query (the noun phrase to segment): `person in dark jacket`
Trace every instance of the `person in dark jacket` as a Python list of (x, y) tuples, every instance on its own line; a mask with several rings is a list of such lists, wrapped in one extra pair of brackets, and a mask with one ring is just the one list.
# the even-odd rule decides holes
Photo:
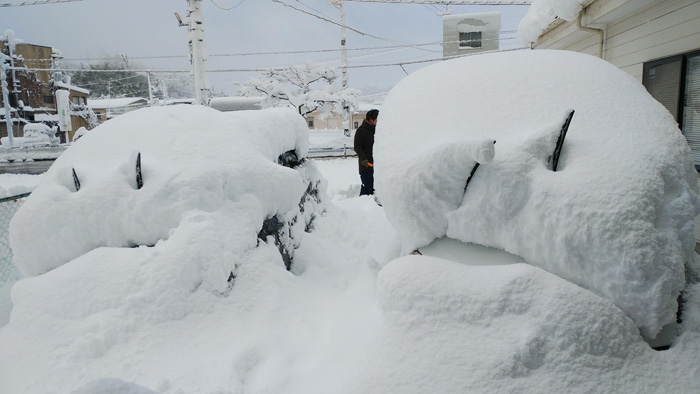
[(373, 150), (375, 130), (379, 111), (374, 109), (367, 112), (366, 117), (362, 124), (356, 131), (354, 139), (354, 149), (358, 156), (359, 172), (362, 184), (361, 188), (360, 195), (370, 195), (374, 194), (374, 189), (373, 164), (374, 166)]

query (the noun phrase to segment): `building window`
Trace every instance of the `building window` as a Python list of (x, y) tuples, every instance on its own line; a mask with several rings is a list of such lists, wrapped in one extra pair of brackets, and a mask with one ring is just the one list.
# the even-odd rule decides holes
[(313, 127), (314, 129), (314, 121), (313, 117), (308, 117), (310, 118), (307, 118), (308, 127), (312, 129)]
[(459, 32), (459, 48), (481, 48), (482, 46), (481, 42), (482, 40), (482, 32)]
[(676, 120), (691, 149), (696, 168), (700, 170), (700, 52), (686, 54), (662, 59), (644, 64), (643, 73), (643, 84), (654, 98), (667, 108)]
[(72, 95), (71, 100), (74, 105), (85, 105), (86, 103), (86, 101), (85, 97), (79, 96), (73, 96)]
[(44, 96), (44, 102), (48, 104), (54, 104), (54, 97), (52, 96)]
[(359, 126), (359, 122), (355, 121), (354, 124), (354, 129), (357, 129)]

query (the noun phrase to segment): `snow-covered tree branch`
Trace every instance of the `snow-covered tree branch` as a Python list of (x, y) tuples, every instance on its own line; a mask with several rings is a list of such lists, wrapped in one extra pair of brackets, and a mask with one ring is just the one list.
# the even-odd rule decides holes
[(356, 106), (360, 90), (348, 88), (342, 89), (339, 85), (340, 74), (337, 69), (326, 64), (320, 63), (307, 62), (299, 65), (291, 65), (285, 68), (271, 69), (264, 72), (261, 76), (250, 78), (242, 85), (239, 91), (240, 96), (259, 96), (266, 97), (261, 106), (268, 107), (293, 106), (302, 115), (318, 110), (323, 110), (322, 117), (327, 117), (333, 113), (342, 114), (344, 105), (351, 108)]

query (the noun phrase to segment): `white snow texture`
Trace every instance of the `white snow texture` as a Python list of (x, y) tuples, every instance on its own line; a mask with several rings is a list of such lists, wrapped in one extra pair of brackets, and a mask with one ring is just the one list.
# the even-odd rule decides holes
[[(633, 319), (645, 336), (653, 338), (665, 324), (675, 321), (678, 295), (685, 284), (685, 267), (694, 249), (693, 218), (699, 213), (697, 175), (690, 157), (690, 151), (672, 116), (632, 77), (608, 63), (592, 56), (570, 52), (539, 50), (482, 55), (445, 62), (414, 73), (397, 85), (385, 100), (376, 137), (376, 188), (388, 218), (403, 239), (405, 253), (445, 235), (459, 240), (502, 249), (612, 301)], [(562, 150), (556, 173), (548, 162), (569, 109), (575, 110)], [(495, 157), (482, 160), (472, 154), (474, 140), (495, 140)], [(475, 162), (481, 163), (465, 192), (465, 185)]]

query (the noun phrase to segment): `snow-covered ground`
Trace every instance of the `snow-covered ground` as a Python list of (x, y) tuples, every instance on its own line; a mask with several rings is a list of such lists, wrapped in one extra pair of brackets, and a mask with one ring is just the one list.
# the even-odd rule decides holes
[[(259, 393), (268, 392), (291, 393), (450, 393), (559, 392), (582, 393), (693, 393), (700, 390), (698, 363), (700, 340), (698, 334), (687, 335), (668, 351), (658, 353), (648, 348), (627, 318), (610, 303), (531, 266), (472, 267), (433, 258), (414, 256), (396, 260), (380, 271), (380, 267), (398, 255), (399, 243), (381, 208), (368, 197), (359, 197), (356, 159), (316, 160), (317, 167), (328, 180), (329, 210), (297, 253), (304, 266), (303, 275), (254, 275), (255, 282), (233, 292), (228, 298), (204, 297), (197, 310), (186, 313), (181, 302), (167, 304), (166, 294), (149, 296), (137, 290), (152, 277), (125, 278), (125, 266), (111, 271), (117, 277), (107, 281), (87, 274), (90, 269), (46, 276), (36, 285), (48, 287), (36, 299), (46, 301), (47, 292), (62, 296), (28, 315), (24, 310), (12, 323), (30, 329), (24, 335), (7, 326), (0, 329), (2, 351), (1, 392), (46, 393)], [(84, 301), (82, 287), (110, 296), (108, 301)], [(129, 299), (128, 306), (120, 306), (120, 296)], [(700, 310), (695, 307), (692, 317), (698, 321)], [(111, 326), (120, 315), (128, 320)]]
[[(517, 90), (503, 75), (505, 57), (477, 57), (446, 63), (408, 79), (387, 97), (377, 128), (376, 165), (380, 208), (371, 196), (360, 197), (356, 159), (312, 160), (290, 168), (276, 164), (281, 153), (292, 151), (301, 158), (309, 151), (309, 133), (301, 117), (275, 110), (225, 114), (194, 106), (137, 110), (104, 124), (71, 146), (55, 163), (12, 222), (12, 244), (26, 278), (13, 285), (11, 318), (0, 330), (0, 392), (29, 394), (62, 393), (427, 393), (695, 393), (700, 391), (700, 291), (698, 280), (700, 257), (687, 248), (697, 205), (697, 175), (692, 172), (687, 145), (668, 128), (668, 116), (623, 78), (625, 101), (592, 111), (578, 79), (556, 80), (547, 86), (531, 58), (513, 62), (529, 74)], [(652, 251), (643, 243), (622, 249), (631, 276), (590, 274), (604, 285), (617, 286), (621, 277), (633, 283), (606, 293), (566, 277), (581, 258), (596, 257), (593, 269), (620, 262), (606, 252), (607, 223), (623, 234), (646, 228)], [(645, 317), (656, 322), (665, 306), (653, 305), (653, 295), (670, 284), (684, 287), (683, 323), (667, 351), (654, 351), (640, 334)], [(502, 89), (512, 94), (512, 114), (471, 105), (483, 118), (463, 111), (464, 103), (446, 93), (465, 84), (453, 72), (491, 82), (492, 101), (503, 103)], [(491, 235), (474, 247), (470, 265), (438, 257), (423, 245), (446, 234), (455, 237)], [(547, 169), (547, 154), (566, 107), (577, 110), (557, 174)], [(289, 225), (287, 234), (294, 243), (292, 270), (287, 270), (272, 236), (260, 235), (273, 215)], [(522, 243), (508, 244), (507, 229), (515, 240), (538, 239), (531, 226), (544, 216), (541, 206), (548, 205), (557, 217), (539, 232), (553, 236), (552, 244), (531, 253)], [(546, 95), (536, 94), (527, 102), (515, 94), (528, 86), (534, 92), (564, 84), (575, 105), (562, 98), (545, 111)], [(642, 281), (654, 267), (670, 268), (686, 266), (689, 277), (659, 276), (659, 284)], [(617, 147), (632, 127), (637, 131), (634, 148), (604, 159), (602, 153)], [(577, 67), (588, 66), (613, 87), (621, 88), (609, 69), (576, 57)], [(620, 135), (601, 145), (599, 122), (611, 122)], [(622, 306), (651, 302), (647, 313), (631, 317)], [(502, 250), (482, 253), (487, 245), (523, 254), (504, 263)], [(464, 195), (464, 178), (476, 161), (482, 164)], [(137, 187), (135, 157), (142, 153), (143, 188)], [(426, 103), (450, 100), (449, 117)], [(548, 189), (553, 179), (568, 181), (559, 194)], [(550, 252), (559, 259), (561, 272), (546, 265)], [(464, 217), (485, 230), (481, 233), (465, 230)], [(608, 202), (601, 223), (589, 218)], [(629, 117), (628, 110), (641, 104), (649, 111)], [(600, 181), (574, 197), (570, 196), (593, 178)], [(628, 289), (631, 303), (621, 303), (615, 296)], [(579, 226), (581, 238), (559, 239)], [(609, 165), (611, 174), (600, 174), (597, 160)], [(648, 269), (650, 256), (669, 251)], [(543, 67), (548, 79), (563, 69)], [(629, 123), (615, 121), (606, 111), (614, 111)], [(407, 254), (413, 246), (423, 248), (424, 255)], [(655, 238), (655, 231), (665, 234), (669, 246)], [(626, 221), (643, 211), (642, 223)], [(483, 61), (477, 73), (463, 71)], [(430, 90), (445, 85), (444, 97)], [(462, 211), (492, 204), (492, 209)], [(572, 255), (560, 245), (572, 245)]]

